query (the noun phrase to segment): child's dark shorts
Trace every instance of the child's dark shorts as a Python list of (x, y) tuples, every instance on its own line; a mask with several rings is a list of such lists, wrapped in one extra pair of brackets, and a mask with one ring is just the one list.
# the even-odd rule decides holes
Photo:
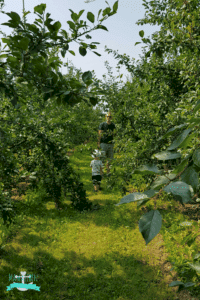
[(101, 182), (101, 175), (96, 175), (92, 176), (93, 185), (99, 185)]

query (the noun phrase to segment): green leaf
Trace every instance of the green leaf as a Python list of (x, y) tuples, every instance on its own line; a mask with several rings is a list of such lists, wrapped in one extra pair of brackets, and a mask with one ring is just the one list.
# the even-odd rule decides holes
[(75, 12), (74, 14), (73, 10), (69, 9), (71, 12), (71, 17), (75, 23), (78, 19), (79, 17)]
[(46, 8), (46, 4), (41, 4), (34, 7), (34, 12), (36, 12), (40, 14), (41, 15), (42, 15)]
[(9, 21), (9, 23), (1, 23), (1, 25), (5, 25), (10, 27), (11, 28), (17, 28), (19, 24), (16, 22)]
[(29, 46), (30, 39), (26, 37), (22, 38), (18, 45), (19, 47), (20, 48), (24, 50), (27, 50), (28, 48), (28, 44)]
[(89, 97), (91, 103), (94, 107), (98, 102), (98, 99), (93, 97)]
[(196, 111), (200, 109), (200, 100), (198, 100), (193, 111), (194, 115), (196, 112)]
[(94, 23), (95, 18), (93, 13), (89, 12), (87, 14), (87, 18), (90, 22)]
[(193, 128), (195, 124), (200, 124), (200, 118), (192, 118), (189, 120), (186, 121), (192, 125), (189, 125), (188, 128)]
[(98, 15), (97, 19), (98, 19), (100, 14), (102, 10), (101, 8), (98, 13)]
[(81, 10), (78, 15), (78, 17), (79, 19), (82, 14), (83, 14), (84, 10)]
[(113, 12), (117, 12), (118, 6), (118, 1), (116, 1), (113, 6)]
[(28, 29), (29, 30), (37, 34), (39, 33), (39, 30), (36, 25), (32, 24), (26, 24), (26, 25)]
[(75, 55), (74, 51), (70, 50), (69, 51), (70, 53), (75, 56)]
[(176, 159), (181, 157), (181, 154), (176, 152), (164, 151), (163, 152), (157, 153), (151, 156), (153, 157), (151, 157), (152, 159), (157, 158), (159, 160), (164, 161), (172, 159)]
[(144, 165), (142, 166), (141, 166), (137, 169), (134, 170), (134, 174), (150, 175), (159, 174), (161, 173), (160, 169), (159, 171), (156, 165)]
[(94, 51), (91, 51), (94, 53), (99, 56), (100, 56), (102, 55)]
[(84, 56), (88, 53), (87, 52), (86, 48), (85, 48), (81, 46), (79, 48), (79, 53), (83, 56)]
[(174, 141), (167, 149), (168, 150), (173, 150), (179, 147), (179, 146), (186, 138), (191, 131), (191, 129), (187, 129), (183, 131)]
[(34, 20), (40, 23), (43, 24), (43, 23), (42, 19), (36, 19)]
[(24, 13), (23, 12), (23, 17), (27, 17), (25, 16), (32, 12), (29, 11)]
[(89, 71), (87, 71), (82, 74), (82, 79), (85, 84), (88, 80), (92, 79), (92, 73)]
[(186, 165), (188, 164), (189, 158), (188, 157), (186, 158), (169, 174), (177, 174), (183, 171)]
[[(188, 263), (188, 264), (191, 268), (197, 272), (197, 274), (200, 274), (200, 263), (198, 262), (194, 263)], [(195, 285), (195, 283), (191, 283), (190, 282), (191, 286)], [(186, 283), (185, 284), (186, 286)]]
[(142, 43), (140, 42), (136, 42), (135, 45)]
[(139, 34), (142, 38), (144, 35), (144, 31), (142, 29), (140, 32), (139, 30)]
[(145, 54), (145, 58), (146, 58), (150, 57), (151, 52), (149, 51)]
[(163, 187), (163, 186), (170, 182), (170, 180), (173, 180), (176, 176), (176, 174), (169, 173), (171, 174), (167, 174), (167, 178), (164, 174), (164, 176), (160, 176), (151, 184), (150, 188), (156, 190), (154, 189), (159, 190)]
[(189, 167), (181, 174), (181, 181), (185, 182), (189, 185), (191, 185), (195, 192), (197, 191), (197, 187), (199, 183), (199, 178), (198, 174), (193, 167), (193, 166)]
[(2, 38), (3, 43), (7, 43), (9, 46), (11, 41), (9, 40), (11, 39), (4, 38)]
[(159, 138), (158, 141), (167, 137), (175, 133), (176, 130), (186, 126), (189, 124), (185, 123), (180, 125), (179, 125), (172, 128), (168, 130), (166, 134)]
[(196, 132), (194, 132), (188, 136), (179, 146), (179, 148), (185, 149), (189, 147), (192, 147), (192, 143), (191, 142), (193, 139), (194, 138), (198, 136), (198, 133)]
[(11, 17), (15, 22), (16, 20), (19, 24), (20, 20), (21, 20), (19, 15), (15, 12), (10, 12), (12, 13), (6, 13), (7, 15)]
[(69, 44), (65, 44), (64, 46), (63, 44), (63, 49), (66, 50), (70, 49), (69, 48)]
[(111, 9), (112, 8), (107, 7), (107, 8), (103, 10), (103, 14), (102, 15), (104, 16), (110, 13)]
[(151, 210), (142, 216), (139, 221), (139, 229), (146, 243), (146, 245), (159, 233), (162, 225), (162, 217), (159, 211), (157, 210)]
[(64, 95), (68, 95), (72, 92), (69, 91), (67, 91), (62, 94)]
[(118, 206), (122, 204), (126, 204), (132, 202), (140, 201), (145, 199), (148, 200), (156, 195), (159, 191), (158, 190), (154, 191), (156, 190), (149, 190), (144, 192), (140, 193), (142, 192), (137, 192), (131, 193), (123, 197), (118, 204), (115, 204), (115, 206)]
[(0, 59), (3, 58), (7, 58), (7, 54), (2, 54), (1, 56), (0, 54)]
[(61, 28), (61, 23), (58, 21), (54, 23), (53, 26), (54, 30), (57, 31)]
[(200, 149), (196, 149), (193, 154), (192, 158), (195, 165), (198, 165), (196, 166), (200, 167)]
[(17, 58), (12, 56), (8, 56), (7, 59), (8, 62), (18, 62), (18, 59)]
[(183, 205), (184, 202), (185, 204), (191, 201), (191, 190), (190, 186), (186, 183), (182, 181), (175, 181), (177, 182), (172, 182), (167, 186), (162, 189), (165, 191), (165, 192), (173, 194), (174, 198), (178, 201)]
[(75, 28), (75, 24), (71, 21), (67, 21), (68, 25), (69, 23), (70, 28), (74, 30)]
[(108, 30), (105, 26), (101, 25), (97, 25), (96, 28), (99, 29), (97, 28), (102, 29), (108, 31)]
[(89, 39), (93, 38), (91, 36), (87, 34), (85, 37), (88, 39)]
[(64, 30), (62, 28), (61, 33), (63, 34), (66, 39), (68, 39), (68, 33)]

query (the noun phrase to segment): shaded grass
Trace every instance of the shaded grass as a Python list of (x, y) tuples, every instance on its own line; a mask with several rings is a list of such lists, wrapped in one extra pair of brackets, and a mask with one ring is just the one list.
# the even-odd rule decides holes
[[(64, 203), (63, 210), (57, 211), (53, 202), (45, 194), (42, 189), (33, 192), (29, 191), (21, 202), (17, 206), (18, 214), (16, 225), (12, 225), (10, 231), (4, 232), (9, 236), (1, 253), (1, 261), (0, 276), (3, 280), (0, 284), (0, 299), (77, 299), (96, 300), (105, 299), (128, 300), (152, 299), (164, 300), (178, 299), (176, 294), (177, 288), (171, 288), (167, 286), (172, 280), (181, 280), (177, 275), (169, 271), (171, 267), (166, 254), (166, 249), (173, 260), (181, 263), (180, 257), (187, 254), (191, 260), (192, 251), (188, 252), (186, 244), (180, 250), (169, 236), (173, 236), (176, 241), (182, 240), (182, 236), (187, 234), (187, 229), (179, 231), (174, 235), (180, 220), (185, 221), (186, 219), (182, 214), (168, 210), (169, 205), (178, 207), (176, 202), (172, 200), (167, 202), (167, 210), (161, 209), (167, 199), (158, 199), (157, 208), (161, 213), (165, 221), (159, 234), (146, 246), (144, 239), (139, 231), (138, 224), (140, 218), (144, 213), (142, 209), (137, 209), (137, 203), (131, 203), (115, 207), (114, 204), (119, 202), (122, 197), (120, 192), (114, 187), (110, 192), (107, 179), (103, 178), (102, 185), (103, 190), (96, 195), (93, 191), (90, 163), (91, 159), (90, 150), (76, 151), (70, 158), (73, 168), (78, 171), (86, 189), (88, 200), (101, 205), (101, 210), (79, 213), (71, 207), (68, 195), (62, 195)], [(22, 270), (38, 276), (38, 280), (34, 283), (40, 287), (40, 292), (30, 290), (23, 292), (16, 290), (6, 291), (6, 287), (14, 281), (9, 281), (9, 274), (15, 274), (19, 275)], [(147, 210), (153, 209), (153, 202), (149, 201), (146, 206)], [(123, 170), (116, 166), (116, 173), (119, 178)], [(164, 270), (165, 264), (170, 265), (169, 270)], [(1, 224), (1, 231), (5, 230)], [(116, 152), (115, 158), (119, 158)], [(168, 230), (172, 225), (172, 231)], [(179, 250), (179, 258), (176, 256)]]

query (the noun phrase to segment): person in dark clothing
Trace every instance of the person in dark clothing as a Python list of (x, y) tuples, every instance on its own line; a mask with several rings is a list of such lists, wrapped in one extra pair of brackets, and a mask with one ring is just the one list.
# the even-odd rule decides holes
[(106, 164), (107, 169), (107, 173), (109, 176), (110, 172), (110, 163), (113, 158), (113, 150), (114, 144), (113, 137), (115, 136), (116, 132), (115, 133), (116, 127), (115, 125), (112, 121), (111, 123), (112, 117), (111, 112), (110, 112), (105, 116), (107, 121), (108, 122), (104, 122), (99, 125), (99, 129), (98, 134), (99, 132), (98, 144), (98, 148), (102, 147), (101, 148), (103, 152), (104, 151), (107, 162), (107, 166)]

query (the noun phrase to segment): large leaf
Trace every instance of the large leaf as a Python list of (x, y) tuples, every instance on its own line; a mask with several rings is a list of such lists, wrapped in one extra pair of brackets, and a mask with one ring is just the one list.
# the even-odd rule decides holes
[(198, 262), (194, 262), (196, 263), (188, 263), (188, 265), (200, 275), (200, 263)]
[(186, 138), (191, 131), (191, 129), (187, 129), (183, 131), (173, 142), (167, 149), (168, 150), (173, 150), (179, 147), (180, 145)]
[(18, 22), (19, 24), (20, 20), (21, 20), (19, 15), (15, 12), (11, 12), (9, 13), (5, 13), (13, 19), (13, 20)]
[(181, 175), (181, 181), (186, 182), (187, 184), (192, 186), (195, 192), (197, 191), (197, 186), (199, 183), (199, 179), (198, 174), (192, 166), (190, 167), (188, 167)]
[(180, 202), (182, 205), (191, 201), (191, 195), (193, 194), (193, 190), (191, 186), (190, 186), (186, 183), (182, 181), (178, 181), (171, 183), (167, 186), (163, 188), (164, 191), (168, 193), (172, 193), (176, 200)]
[(181, 154), (176, 152), (164, 151), (163, 152), (157, 153), (151, 156), (153, 157), (151, 157), (152, 159), (157, 158), (159, 160), (164, 161), (172, 159), (176, 159), (181, 157)]
[(5, 25), (10, 27), (13, 28), (17, 28), (19, 24), (18, 23), (11, 20), (9, 21), (7, 22), (9, 23), (1, 23), (1, 25)]
[(46, 8), (46, 4), (41, 4), (34, 7), (34, 12), (38, 12), (41, 16), (42, 15)]
[(146, 245), (158, 234), (161, 228), (162, 224), (162, 217), (159, 211), (157, 210), (151, 210), (141, 217), (139, 221), (139, 229), (146, 243)]
[(179, 125), (172, 128), (168, 130), (166, 134), (159, 138), (158, 141), (167, 137), (171, 135), (177, 130), (183, 127), (187, 126), (187, 123), (185, 123), (180, 125)]
[(128, 203), (133, 202), (135, 202), (141, 200), (149, 200), (149, 198), (151, 198), (155, 196), (159, 191), (157, 189), (156, 191), (151, 189), (151, 190), (146, 191), (141, 193), (142, 192), (137, 192), (131, 193), (123, 197), (118, 204), (115, 204), (115, 206), (119, 206), (119, 205)]
[(180, 286), (179, 287), (179, 288), (182, 287), (183, 288), (184, 287), (185, 288), (190, 287), (195, 285), (195, 283), (189, 282), (185, 283), (178, 281), (174, 281), (170, 283), (169, 286), (170, 287)]
[(187, 137), (186, 138), (179, 146), (179, 148), (185, 149), (189, 147), (192, 147), (193, 146), (192, 141), (194, 138), (198, 136), (198, 132), (196, 131), (194, 132)]
[(193, 112), (195, 115), (196, 111), (200, 109), (200, 100), (198, 100), (195, 107), (193, 111)]
[(192, 156), (194, 164), (198, 166), (200, 169), (200, 149), (196, 149), (193, 154), (193, 158)]
[(192, 124), (187, 127), (190, 128), (194, 127), (194, 124), (200, 124), (200, 118), (190, 118), (192, 119), (188, 120), (188, 123)]
[(155, 189), (159, 190), (161, 189), (163, 185), (165, 185), (176, 177), (176, 174), (175, 174), (169, 173), (171, 174), (167, 174), (167, 178), (166, 176), (160, 176), (151, 184), (150, 188), (155, 190)]
[[(181, 163), (170, 173), (173, 174), (177, 174), (183, 171), (185, 167), (188, 163), (189, 159), (188, 155), (182, 162), (181, 160)], [(191, 153), (190, 157), (192, 155)]]
[(144, 165), (142, 166), (137, 169), (135, 169), (133, 173), (135, 174), (150, 175), (157, 174), (161, 174), (162, 172), (160, 169), (159, 171), (156, 165)]

